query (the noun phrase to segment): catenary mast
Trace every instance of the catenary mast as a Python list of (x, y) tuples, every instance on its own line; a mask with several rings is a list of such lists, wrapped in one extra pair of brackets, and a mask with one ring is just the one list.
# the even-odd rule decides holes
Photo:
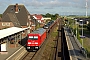
[(85, 5), (86, 9), (86, 18), (87, 16), (87, 6), (88, 8), (87, 4), (87, 0), (86, 1), (86, 7)]

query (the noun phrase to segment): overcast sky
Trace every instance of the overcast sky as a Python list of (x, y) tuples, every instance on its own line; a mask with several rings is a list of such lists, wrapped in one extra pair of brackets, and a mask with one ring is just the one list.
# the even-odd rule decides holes
[[(25, 6), (30, 13), (31, 14), (44, 14), (49, 13), (53, 14), (57, 13), (63, 15), (65, 15), (68, 14), (66, 15), (71, 14), (77, 14), (77, 15), (81, 14), (85, 15), (85, 2), (86, 0), (0, 0), (0, 13), (3, 13), (10, 4), (16, 4), (16, 3), (25, 5)], [(90, 15), (90, 0), (87, 0), (88, 2), (88, 15)]]

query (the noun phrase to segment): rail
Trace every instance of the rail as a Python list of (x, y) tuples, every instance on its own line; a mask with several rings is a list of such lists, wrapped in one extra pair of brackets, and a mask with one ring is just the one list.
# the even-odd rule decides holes
[(24, 54), (20, 60), (32, 60), (36, 53), (37, 52), (26, 52), (28, 53)]

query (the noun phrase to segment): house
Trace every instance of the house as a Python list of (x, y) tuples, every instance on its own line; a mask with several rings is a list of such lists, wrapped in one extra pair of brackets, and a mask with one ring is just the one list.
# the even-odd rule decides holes
[[(37, 22), (33, 20), (36, 20), (34, 19), (33, 18), (27, 10), (24, 5), (20, 5), (16, 3), (15, 5), (9, 5), (5, 11), (2, 16), (2, 19), (0, 23), (0, 29), (11, 27), (19, 27), (24, 28), (29, 27), (31, 31), (35, 28), (35, 24), (34, 22)], [(33, 26), (34, 28), (32, 28)]]
[(36, 14), (32, 15), (34, 19), (36, 19), (40, 25), (40, 27), (43, 27), (45, 23), (45, 20), (44, 20), (42, 15), (40, 14)]
[(51, 17), (45, 17), (43, 18), (45, 23), (46, 23), (46, 22), (51, 20)]
[(34, 14), (33, 16), (40, 24), (45, 22), (44, 21), (44, 20), (42, 15), (40, 14)]

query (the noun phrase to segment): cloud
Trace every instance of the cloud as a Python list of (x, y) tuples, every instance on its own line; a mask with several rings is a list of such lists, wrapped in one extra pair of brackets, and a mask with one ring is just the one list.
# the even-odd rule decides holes
[[(13, 1), (15, 0), (2, 0), (2, 2), (0, 2), (0, 6), (7, 6), (13, 3), (14, 5), (15, 2), (24, 4), (24, 5), (28, 7), (39, 8), (44, 7), (46, 9), (52, 9), (53, 6), (53, 8), (60, 7), (70, 7), (81, 8), (85, 8), (85, 0), (19, 0)], [(88, 1), (88, 8), (90, 8), (90, 0), (86, 0)]]
[[(1, 2), (0, 2), (0, 9), (3, 9), (3, 10), (6, 9), (10, 4), (16, 4), (17, 2), (18, 4), (24, 4), (28, 9), (30, 9), (30, 12), (32, 8), (33, 10), (40, 10), (41, 11), (45, 10), (46, 11), (50, 10), (51, 11), (51, 8), (52, 10), (58, 10), (59, 9), (60, 10), (60, 8), (65, 8), (64, 10), (67, 10), (67, 7), (68, 9), (73, 10), (74, 9), (76, 11), (75, 9), (81, 9), (81, 10), (83, 9), (84, 10), (85, 9), (85, 0), (0, 0)], [(90, 0), (88, 0), (88, 9), (90, 9)], [(3, 7), (5, 7), (4, 9)], [(74, 8), (76, 8), (74, 9)], [(72, 8), (72, 9), (71, 8)], [(46, 10), (45, 9), (46, 9)]]
[(55, 9), (52, 7), (46, 7), (43, 9)]
[(0, 6), (7, 6), (11, 4), (13, 2), (10, 0), (3, 0), (0, 2)]
[[(47, 0), (49, 1), (46, 0), (46, 3), (45, 1), (35, 0), (23, 0), (23, 2), (21, 2), (27, 6), (38, 7), (38, 8), (41, 7), (45, 7), (49, 8), (54, 7), (76, 7), (80, 8), (85, 7), (85, 1), (83, 0), (67, 0), (69, 1), (65, 0), (64, 1), (58, 0)], [(89, 0), (89, 2), (90, 2), (90, 1)], [(89, 5), (90, 5), (90, 4), (89, 3)]]
[(57, 0), (51, 1), (53, 0), (49, 1), (47, 1), (45, 2), (36, 0), (32, 0), (30, 1), (32, 2), (28, 2), (31, 0), (29, 0), (26, 0), (22, 2), (27, 6), (40, 7), (46, 6), (51, 7), (53, 7), (51, 6), (55, 7), (60, 5), (60, 2)]
[(43, 6), (43, 3), (36, 0), (30, 0), (32, 1), (28, 0), (23, 0), (23, 2), (21, 3), (23, 3), (27, 6), (39, 7)]

